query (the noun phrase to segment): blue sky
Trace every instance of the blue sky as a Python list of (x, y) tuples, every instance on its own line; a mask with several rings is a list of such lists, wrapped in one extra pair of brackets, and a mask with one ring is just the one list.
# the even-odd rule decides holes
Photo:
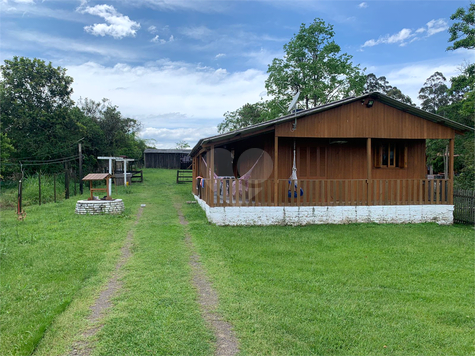
[(98, 100), (108, 98), (127, 116), (140, 120), (143, 125), (142, 136), (160, 148), (173, 148), (178, 141), (185, 139), (192, 147), (200, 138), (216, 134), (216, 127), (226, 111), (233, 111), (248, 102), (253, 103), (264, 97), (267, 66), (274, 58), (283, 56), (283, 47), (299, 29), (301, 23), (309, 24), (317, 17), (334, 26), (336, 43), (369, 73), (383, 76), (417, 102), (418, 92), (426, 79), (436, 71), (440, 71), (448, 78), (459, 73), (460, 66), (465, 62), (475, 62), (474, 51), (460, 50), (447, 52), (451, 14), (459, 7), (467, 7), (470, 1), (293, 1), (275, 0), (271, 1), (127, 0), (104, 1), (0, 0), (0, 61), (16, 56), (35, 57), (65, 68), (73, 78), (74, 100), (80, 97)]

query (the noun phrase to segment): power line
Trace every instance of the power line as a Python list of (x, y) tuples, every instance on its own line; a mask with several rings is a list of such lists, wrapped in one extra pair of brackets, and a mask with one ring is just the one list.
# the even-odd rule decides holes
[(68, 162), (72, 161), (76, 161), (79, 157), (79, 155), (75, 155), (77, 156), (73, 156), (59, 159), (50, 161), (46, 161), (35, 163), (20, 163), (22, 162), (16, 163), (2, 163), (2, 165), (13, 166), (41, 166), (55, 164), (59, 164)]

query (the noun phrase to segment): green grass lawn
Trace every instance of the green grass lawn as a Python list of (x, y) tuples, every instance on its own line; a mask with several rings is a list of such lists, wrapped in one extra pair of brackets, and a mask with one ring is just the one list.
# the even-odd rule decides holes
[[(211, 335), (201, 318), (194, 290), (189, 282), (190, 276), (187, 251), (183, 241), (183, 231), (171, 203), (169, 192), (173, 187), (173, 172), (152, 170), (146, 173), (144, 184), (135, 184), (126, 191), (122, 188), (113, 187), (113, 197), (123, 198), (126, 208), (125, 214), (118, 216), (79, 216), (74, 213), (76, 199), (26, 208), (27, 215), (25, 221), (17, 221), (14, 209), (1, 209), (0, 257), (0, 336), (0, 355), (57, 355), (68, 354), (73, 343), (84, 338), (80, 335), (88, 326), (89, 308), (109, 278), (120, 255), (128, 230), (135, 229), (133, 255), (123, 272), (123, 294), (118, 296), (115, 308), (108, 318), (102, 331), (97, 337), (96, 354), (210, 354)], [(147, 203), (140, 224), (134, 227), (135, 216), (141, 203)]]
[[(379, 225), (371, 224), (293, 227), (219, 227), (208, 224), (200, 208), (195, 205), (185, 207), (185, 214), (200, 254), (212, 280), (221, 297), (221, 311), (235, 327), (240, 342), (242, 355), (360, 355), (377, 354), (400, 355), (465, 355), (474, 354), (475, 289), (473, 228), (468, 226), (440, 226), (433, 224), (409, 225)], [(182, 190), (183, 200), (188, 195)]]
[[(120, 272), (123, 288), (102, 323), (103, 327), (92, 340), (95, 355), (209, 355), (214, 353), (213, 337), (201, 317), (188, 263), (190, 253), (184, 242), (184, 233), (173, 204), (179, 202), (189, 223), (188, 229), (211, 279), (220, 296), (220, 311), (233, 325), (240, 344), (240, 355), (467, 355), (474, 354), (475, 286), (473, 228), (469, 226), (405, 225), (360, 225), (289, 227), (218, 227), (209, 224), (199, 206), (183, 203), (191, 199), (191, 185), (175, 185), (176, 171), (145, 170), (143, 184), (134, 184), (126, 191), (118, 188), (112, 195), (125, 199), (126, 213), (120, 216), (78, 216), (74, 214), (75, 199), (55, 203), (27, 207), (26, 221), (17, 221), (13, 210), (1, 210), (0, 257), (0, 355), (65, 355), (88, 327), (89, 308), (112, 273), (129, 230), (134, 230), (133, 255)], [(134, 226), (135, 216), (141, 204), (146, 204), (140, 222)]]

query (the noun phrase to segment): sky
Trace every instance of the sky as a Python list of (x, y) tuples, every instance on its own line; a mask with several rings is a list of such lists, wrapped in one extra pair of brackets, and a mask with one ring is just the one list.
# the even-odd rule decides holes
[(199, 139), (217, 134), (217, 125), (223, 121), (225, 112), (235, 110), (247, 103), (254, 103), (267, 98), (265, 87), (268, 66), (274, 58), (283, 58), (283, 45), (288, 43), (303, 23), (309, 25), (317, 17), (334, 26), (334, 39), (344, 53), (350, 54), (354, 64), (377, 76), (385, 76), (391, 85), (396, 86), (418, 103), (417, 96), (426, 79), (437, 70), (448, 78), (459, 74), (462, 64), (475, 61), (474, 51), (463, 50), (447, 51), (449, 35), (447, 30), (453, 22), (449, 17), (460, 7), (468, 7), (470, 1), (394, 1), (388, 0), (362, 1), (214, 0), (117, 0), (113, 1), (73, 0), (0, 0), (0, 62), (17, 56), (37, 58), (67, 69), (67, 74), (73, 77), (73, 99), (88, 98), (97, 101), (108, 97), (124, 116), (139, 120), (142, 124), (141, 137), (156, 148), (175, 148), (177, 142), (186, 141), (192, 148)]

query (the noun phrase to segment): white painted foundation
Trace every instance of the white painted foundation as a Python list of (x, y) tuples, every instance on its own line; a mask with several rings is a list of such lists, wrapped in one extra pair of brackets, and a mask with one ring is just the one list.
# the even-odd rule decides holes
[(327, 224), (370, 223), (416, 223), (435, 222), (441, 225), (448, 225), (453, 223), (453, 205), (395, 205), (373, 206), (313, 206), (291, 207), (210, 207), (206, 202), (195, 195), (194, 197), (206, 213), (209, 222), (219, 225), (244, 226), (251, 225), (294, 225)]

